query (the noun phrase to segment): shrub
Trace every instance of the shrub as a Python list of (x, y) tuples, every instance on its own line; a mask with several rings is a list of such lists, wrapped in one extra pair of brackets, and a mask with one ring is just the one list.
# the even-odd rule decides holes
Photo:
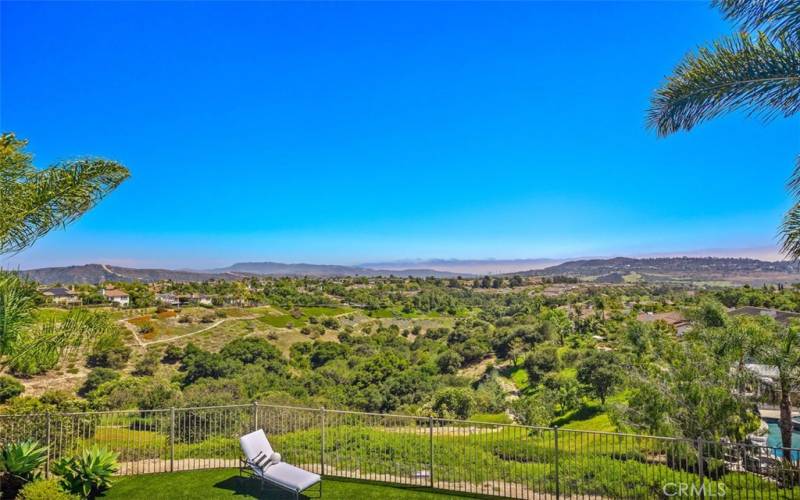
[(147, 322), (141, 325), (138, 330), (140, 334), (145, 334), (153, 332), (155, 328), (152, 323)]
[(17, 380), (11, 377), (5, 376), (0, 376), (0, 403), (3, 403), (8, 400), (19, 395), (24, 392), (24, 386)]
[(79, 391), (79, 394), (85, 395), (96, 389), (104, 383), (118, 379), (120, 377), (119, 373), (115, 370), (108, 368), (99, 367), (92, 370), (87, 377), (87, 378), (83, 385)]
[(549, 426), (554, 416), (554, 414), (551, 402), (544, 399), (541, 394), (535, 394), (531, 396), (525, 396), (514, 400), (511, 404), (511, 412), (520, 424), (532, 426)]
[(181, 360), (183, 356), (183, 350), (178, 346), (174, 344), (170, 344), (165, 348), (163, 357), (162, 362), (170, 364), (173, 364)]
[(322, 320), (322, 324), (325, 328), (329, 329), (336, 330), (340, 328), (340, 322), (335, 318), (331, 317), (327, 317)]
[(463, 357), (454, 351), (447, 351), (440, 356), (437, 361), (437, 365), (441, 373), (446, 374), (452, 374), (456, 373), (463, 363)]
[(241, 368), (242, 364), (238, 360), (224, 357), (219, 353), (211, 353), (203, 350), (199, 350), (190, 354), (185, 354), (182, 362), (181, 369), (185, 372), (184, 381), (185, 384), (190, 384), (199, 379), (204, 378), (214, 378), (216, 379), (229, 377), (236, 373)]
[(64, 491), (59, 483), (56, 479), (43, 479), (27, 483), (20, 491), (17, 497), (20, 500), (78, 500), (80, 497)]
[(474, 410), (475, 403), (470, 390), (458, 388), (446, 388), (436, 393), (433, 400), (431, 408), (436, 417), (443, 418), (447, 418), (468, 419)]
[(54, 471), (61, 477), (60, 483), (65, 490), (80, 495), (84, 498), (92, 498), (111, 487), (112, 475), (118, 470), (117, 454), (96, 445), (83, 451), (80, 455), (68, 458), (63, 458), (55, 462)]
[(92, 366), (103, 367), (120, 369), (125, 367), (131, 354), (131, 348), (125, 343), (120, 330), (114, 330), (101, 336), (95, 341), (87, 358), (87, 365)]
[(253, 337), (246, 337), (233, 340), (227, 344), (221, 349), (220, 354), (225, 358), (237, 360), (244, 364), (250, 364), (260, 362), (283, 361), (281, 352), (269, 342), (263, 338)]
[(193, 318), (189, 315), (182, 315), (178, 317), (178, 322), (181, 323), (191, 323), (193, 322)]
[(137, 362), (133, 372), (134, 375), (143, 376), (151, 376), (155, 374), (159, 366), (161, 355), (157, 349), (148, 349), (141, 359)]
[(0, 482), (3, 497), (13, 498), (24, 483), (37, 479), (41, 474), (40, 468), (46, 460), (47, 454), (47, 448), (40, 445), (38, 441), (30, 439), (25, 441), (8, 443), (2, 449), (0, 453), (0, 462), (3, 473)]
[(216, 317), (213, 313), (211, 314), (206, 314), (201, 317), (201, 323), (212, 323), (215, 321)]

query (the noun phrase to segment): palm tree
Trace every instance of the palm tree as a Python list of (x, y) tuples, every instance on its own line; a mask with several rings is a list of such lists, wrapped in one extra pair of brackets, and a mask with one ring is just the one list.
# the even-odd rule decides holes
[[(735, 110), (745, 110), (748, 114), (770, 119), (776, 116), (790, 117), (800, 110), (800, 2), (796, 0), (713, 0), (712, 4), (720, 9), (726, 18), (739, 22), (744, 32), (717, 40), (711, 45), (685, 57), (652, 99), (647, 119), (648, 127), (656, 130), (659, 136), (666, 136), (681, 130), (690, 130), (699, 123)], [(786, 214), (781, 230), (783, 252), (794, 259), (800, 259), (800, 200)], [(789, 182), (789, 187), (796, 198), (800, 199), (800, 156)]]
[(117, 162), (95, 158), (85, 158), (65, 161), (41, 171), (32, 165), (32, 155), (25, 151), (27, 141), (19, 139), (12, 133), (3, 133), (0, 137), (0, 223), (0, 254), (19, 252), (56, 227), (62, 227), (77, 219), (129, 176), (128, 170)]
[[(40, 171), (32, 165), (32, 154), (25, 151), (27, 141), (19, 139), (12, 133), (3, 133), (0, 137), (0, 245), (0, 254), (19, 252), (56, 227), (63, 226), (77, 219), (129, 176), (128, 170), (117, 162), (93, 158), (88, 158), (66, 161)], [(80, 309), (71, 311), (62, 321), (37, 321), (34, 315), (38, 293), (34, 285), (16, 274), (0, 270), (0, 372), (6, 367), (35, 363), (41, 359), (57, 360), (64, 351), (78, 346), (86, 338), (97, 335), (113, 327), (106, 316)]]
[(0, 272), (0, 372), (9, 367), (16, 368), (22, 366), (41, 365), (42, 360), (56, 361), (65, 352), (78, 347), (88, 338), (98, 338), (115, 326), (108, 315), (83, 309), (73, 309), (62, 319), (37, 320), (35, 316), (38, 292), (34, 284), (14, 273)]
[(791, 415), (791, 404), (790, 395), (794, 390), (800, 377), (800, 327), (793, 325), (788, 327), (781, 327), (773, 331), (770, 340), (765, 343), (760, 357), (763, 362), (776, 368), (778, 373), (777, 386), (780, 398), (780, 418), (779, 422), (784, 459), (791, 462), (792, 435), (793, 425)]

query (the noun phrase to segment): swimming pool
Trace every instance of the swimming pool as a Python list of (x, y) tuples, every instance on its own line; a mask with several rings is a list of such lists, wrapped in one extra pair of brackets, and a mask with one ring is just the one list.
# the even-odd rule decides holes
[[(769, 428), (767, 443), (767, 445), (774, 448), (773, 453), (777, 456), (782, 457), (783, 455), (780, 431), (778, 420), (768, 419), (764, 419)], [(792, 437), (792, 448), (800, 448), (800, 432), (793, 430)], [(794, 461), (800, 459), (800, 452), (794, 451), (792, 454), (792, 460)]]

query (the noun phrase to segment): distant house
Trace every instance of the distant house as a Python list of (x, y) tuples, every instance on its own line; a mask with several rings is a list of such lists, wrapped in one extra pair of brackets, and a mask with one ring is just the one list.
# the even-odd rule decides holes
[(681, 313), (677, 311), (673, 311), (669, 312), (662, 312), (658, 313), (648, 312), (640, 313), (637, 317), (638, 320), (645, 323), (651, 323), (657, 321), (662, 321), (674, 327), (678, 335), (681, 336), (691, 327), (689, 320)]
[(212, 306), (212, 298), (207, 295), (196, 293), (187, 295), (182, 295), (177, 297), (180, 305), (196, 304), (199, 305)]
[(173, 293), (157, 293), (155, 296), (157, 301), (164, 305), (171, 306), (180, 306), (180, 300), (178, 296)]
[(106, 287), (101, 290), (102, 295), (109, 301), (120, 307), (126, 307), (130, 305), (130, 296), (125, 292), (112, 287)]
[(69, 289), (62, 287), (55, 287), (42, 291), (42, 293), (48, 302), (56, 305), (69, 306), (78, 306), (82, 304), (82, 300), (79, 294)]
[(757, 316), (768, 316), (774, 318), (778, 323), (787, 324), (793, 319), (800, 319), (800, 313), (750, 306), (746, 306), (738, 308), (729, 311), (729, 315), (736, 316), (740, 315)]

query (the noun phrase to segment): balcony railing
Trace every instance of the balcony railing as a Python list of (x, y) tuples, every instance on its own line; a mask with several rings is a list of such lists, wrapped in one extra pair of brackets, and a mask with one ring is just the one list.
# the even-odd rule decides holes
[(800, 450), (790, 450), (790, 460), (784, 460), (781, 448), (672, 438), (370, 413), (256, 404), (247, 405), (145, 410), (0, 416), (0, 443), (33, 438), (48, 446), (47, 474), (54, 459), (74, 454), (94, 443), (119, 452), (120, 474), (127, 475), (203, 469), (237, 467), (241, 455), (238, 437), (261, 427), (286, 461), (328, 477), (349, 478), (511, 498), (575, 497), (588, 498), (649, 498), (679, 496), (742, 498), (800, 498)]

